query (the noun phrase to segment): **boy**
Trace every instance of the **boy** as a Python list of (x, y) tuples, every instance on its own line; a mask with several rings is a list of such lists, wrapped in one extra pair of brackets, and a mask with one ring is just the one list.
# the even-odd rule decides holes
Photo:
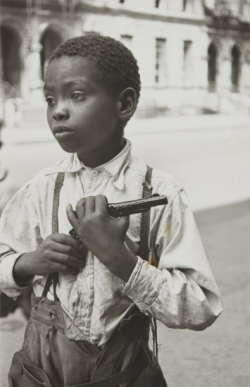
[[(148, 348), (148, 335), (150, 316), (160, 320), (168, 327), (201, 330), (212, 324), (221, 312), (222, 307), (220, 295), (206, 259), (200, 238), (184, 192), (167, 173), (153, 169), (152, 180), (152, 191), (168, 196), (168, 205), (151, 209), (150, 234), (150, 264), (140, 257), (141, 214), (116, 219), (109, 216), (106, 202), (119, 202), (141, 198), (144, 184), (149, 192), (151, 184), (145, 182), (147, 167), (143, 162), (131, 156), (131, 143), (123, 137), (124, 127), (135, 111), (140, 93), (140, 79), (137, 63), (130, 51), (120, 43), (108, 37), (92, 35), (70, 39), (59, 46), (52, 55), (47, 69), (44, 90), (48, 105), (47, 116), (49, 125), (60, 146), (69, 154), (59, 164), (40, 173), (16, 194), (4, 211), (1, 224), (1, 288), (8, 296), (17, 297), (33, 279), (34, 291), (32, 317), (27, 327), (21, 363), (26, 362), (22, 372), (27, 379), (35, 378), (52, 386), (147, 386), (152, 387), (167, 386), (155, 357)], [(12, 365), (10, 377), (14, 386), (19, 385), (18, 374)], [(68, 234), (72, 226), (80, 240), (74, 239)]]

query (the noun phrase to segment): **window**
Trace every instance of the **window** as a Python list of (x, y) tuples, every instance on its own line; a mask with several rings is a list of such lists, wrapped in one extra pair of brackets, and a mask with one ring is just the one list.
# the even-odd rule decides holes
[(155, 83), (163, 83), (166, 79), (166, 63), (165, 59), (166, 55), (166, 39), (161, 38), (157, 38), (156, 41), (156, 51), (155, 70)]
[(2, 78), (3, 86), (7, 86), (6, 90), (7, 96), (9, 92), (11, 97), (12, 93), (16, 94), (17, 90), (19, 92), (21, 77), (21, 70), (22, 66), (21, 63), (20, 50), (21, 44), (18, 32), (17, 30), (11, 27), (7, 26), (0, 26), (0, 46), (2, 58)]
[(62, 38), (56, 31), (48, 29), (43, 35), (40, 41), (42, 48), (40, 55), (41, 65), (41, 77), (44, 81), (44, 77), (47, 65), (48, 65), (50, 56), (57, 46), (62, 42)]
[(183, 11), (186, 11), (187, 4), (187, 0), (183, 0)]
[(231, 75), (232, 91), (237, 93), (239, 91), (240, 75), (241, 70), (240, 61), (240, 51), (236, 44), (234, 45), (231, 52)]
[(192, 41), (189, 40), (185, 40), (183, 46), (183, 66), (184, 82), (187, 86), (190, 83), (192, 75)]
[(160, 4), (160, 0), (155, 0), (155, 7), (158, 8)]
[(208, 87), (210, 92), (214, 92), (216, 90), (216, 86), (217, 66), (217, 51), (215, 46), (212, 42), (209, 46), (208, 51)]

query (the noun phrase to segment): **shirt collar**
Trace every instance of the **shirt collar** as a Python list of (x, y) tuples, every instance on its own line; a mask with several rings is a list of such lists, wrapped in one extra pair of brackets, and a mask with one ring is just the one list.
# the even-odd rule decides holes
[(106, 163), (99, 166), (95, 168), (90, 168), (84, 165), (83, 161), (80, 161), (76, 153), (67, 155), (66, 157), (53, 167), (49, 169), (46, 173), (46, 175), (55, 174), (61, 172), (67, 172), (72, 173), (80, 171), (82, 168), (88, 171), (96, 169), (97, 171), (105, 170), (112, 176), (114, 185), (118, 190), (123, 190), (125, 185), (124, 176), (125, 171), (130, 161), (131, 155), (131, 143), (129, 140), (125, 139), (126, 142), (124, 147), (119, 154), (112, 159)]

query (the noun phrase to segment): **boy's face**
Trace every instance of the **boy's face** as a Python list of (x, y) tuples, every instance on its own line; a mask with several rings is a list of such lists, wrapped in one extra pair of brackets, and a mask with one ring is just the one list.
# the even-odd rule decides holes
[(48, 66), (45, 78), (45, 97), (48, 104), (47, 113), (48, 122), (53, 134), (60, 145), (67, 152), (76, 152), (81, 160), (90, 164), (97, 163), (90, 160), (98, 154), (108, 153), (112, 147), (120, 145), (122, 140), (122, 132), (119, 128), (119, 120), (117, 112), (117, 108), (118, 98), (114, 96), (100, 83), (94, 78), (93, 64), (87, 59), (80, 57), (72, 57), (64, 56), (58, 59), (54, 59)]

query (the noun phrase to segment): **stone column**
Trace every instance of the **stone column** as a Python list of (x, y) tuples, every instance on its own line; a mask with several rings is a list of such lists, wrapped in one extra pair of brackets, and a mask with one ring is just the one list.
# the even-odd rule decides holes
[(224, 113), (231, 113), (232, 107), (230, 102), (231, 84), (231, 59), (230, 40), (226, 38), (224, 40), (222, 37), (221, 44), (221, 54), (219, 58), (219, 70), (217, 86), (218, 96), (218, 108), (219, 112)]
[(249, 73), (250, 67), (250, 51), (248, 51), (248, 47), (246, 43), (242, 43), (240, 49), (241, 49), (240, 66), (240, 77), (239, 88), (239, 92), (243, 94), (249, 94), (250, 88), (250, 71)]
[(38, 30), (38, 24), (37, 20), (32, 20), (30, 42), (30, 47), (29, 52), (26, 59), (26, 69), (28, 77), (30, 93), (30, 102), (33, 104), (39, 104), (42, 100), (42, 96), (43, 94), (42, 89), (43, 83), (41, 79), (41, 64), (40, 53), (42, 49), (42, 45), (40, 44)]

